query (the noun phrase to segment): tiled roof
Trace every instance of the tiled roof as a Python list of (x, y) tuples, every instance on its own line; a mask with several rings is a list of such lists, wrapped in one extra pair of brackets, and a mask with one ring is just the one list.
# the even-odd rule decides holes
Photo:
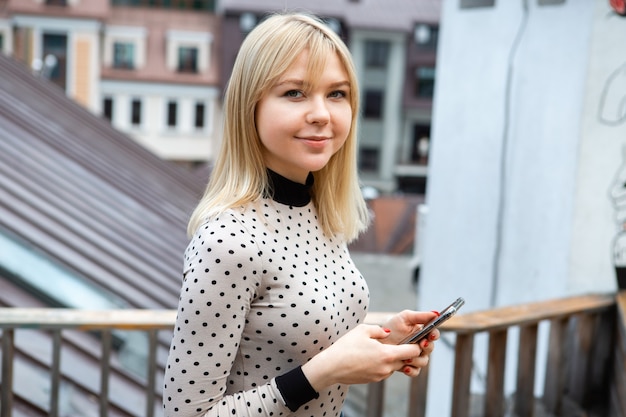
[(400, 31), (411, 31), (416, 22), (436, 23), (440, 21), (441, 0), (318, 0), (314, 2), (307, 0), (222, 0), (218, 3), (221, 12), (226, 11), (243, 11), (262, 12), (280, 10), (295, 10), (306, 11), (330, 17), (343, 18), (350, 27), (357, 28)]
[[(8, 237), (66, 269), (83, 280), (122, 300), (130, 308), (175, 308), (181, 283), (182, 255), (187, 239), (185, 232), (188, 218), (207, 181), (178, 166), (160, 159), (132, 140), (117, 131), (105, 120), (92, 114), (71, 100), (56, 86), (35, 77), (21, 64), (0, 54), (0, 234)], [(63, 304), (58, 300), (51, 300), (43, 291), (33, 291), (21, 281), (19, 271), (8, 271), (0, 264), (0, 307), (38, 307)], [(98, 350), (88, 347), (95, 343), (88, 334), (64, 334), (64, 345), (77, 352), (75, 378), (78, 393), (88, 385), (84, 375), (96, 374)], [(124, 395), (132, 396), (142, 384), (118, 366), (113, 369), (113, 379), (124, 386), (128, 385)], [(27, 367), (31, 353), (27, 347), (36, 341), (26, 336), (17, 340), (18, 358)], [(127, 408), (122, 397), (115, 405), (119, 410), (111, 415), (137, 415)], [(162, 368), (169, 340), (163, 336), (158, 356)], [(28, 400), (20, 397), (18, 392), (16, 410), (31, 407)], [(59, 283), (50, 281), (50, 289)]]

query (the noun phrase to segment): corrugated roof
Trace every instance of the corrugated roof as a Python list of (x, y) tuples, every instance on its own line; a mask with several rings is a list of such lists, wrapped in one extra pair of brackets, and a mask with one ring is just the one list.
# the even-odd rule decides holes
[[(122, 300), (131, 308), (176, 308), (181, 283), (182, 255), (187, 239), (185, 233), (188, 217), (204, 188), (206, 180), (183, 168), (161, 159), (115, 129), (105, 120), (92, 114), (71, 100), (56, 86), (35, 77), (25, 67), (8, 57), (0, 55), (0, 232), (67, 269), (77, 276)], [(63, 339), (75, 366), (65, 368), (65, 377), (73, 381), (78, 392), (88, 396), (97, 384), (99, 350), (94, 348), (90, 335), (69, 333)], [(0, 305), (10, 307), (39, 307), (49, 305), (45, 294), (30, 291), (19, 279), (19, 273), (3, 274), (0, 268)], [(118, 410), (110, 415), (142, 415), (130, 397), (141, 392), (142, 382), (115, 364), (113, 379), (123, 392), (123, 397), (111, 401)], [(18, 365), (46, 369), (45, 349), (29, 350), (40, 336), (29, 335), (17, 339)], [(25, 396), (18, 395), (16, 409), (29, 410), (22, 415), (41, 415)], [(164, 362), (169, 339), (165, 334), (158, 356), (161, 368)]]
[(218, 3), (220, 12), (237, 11), (265, 12), (279, 10), (296, 10), (307, 11), (329, 17), (343, 18), (350, 27), (359, 28), (411, 32), (416, 22), (436, 23), (440, 21), (441, 5), (441, 0), (318, 0), (314, 2), (307, 0), (222, 0)]

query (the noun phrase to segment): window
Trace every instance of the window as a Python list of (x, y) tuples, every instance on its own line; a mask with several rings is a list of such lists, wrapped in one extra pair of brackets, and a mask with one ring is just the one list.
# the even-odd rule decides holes
[(198, 49), (194, 47), (179, 47), (178, 52), (178, 71), (183, 72), (198, 73)]
[[(21, 241), (13, 236), (0, 232), (0, 267), (4, 276), (33, 292), (39, 293), (49, 299), (54, 305), (82, 309), (113, 309), (128, 308), (127, 303), (108, 291), (93, 284), (55, 259), (42, 252), (38, 251), (31, 245)], [(54, 281), (54, 285), (49, 284)]]
[(196, 103), (195, 108), (195, 115), (194, 126), (199, 129), (201, 129), (205, 127), (205, 107), (204, 103)]
[(49, 80), (60, 87), (65, 91), (66, 83), (66, 72), (67, 50), (67, 35), (54, 34), (44, 33), (43, 38), (43, 48), (42, 55), (44, 62), (46, 74)]
[(169, 101), (167, 105), (167, 126), (170, 127), (175, 127), (177, 124), (177, 103), (174, 101)]
[(413, 124), (413, 142), (411, 152), (411, 161), (420, 165), (427, 165), (428, 161), (430, 146), (430, 125), (420, 124)]
[(113, 68), (130, 69), (135, 69), (134, 60), (134, 44), (127, 42), (114, 42)]
[(46, 5), (61, 6), (67, 6), (67, 0), (46, 0), (45, 3)]
[(140, 99), (133, 99), (131, 105), (131, 121), (132, 125), (137, 126), (141, 124), (141, 110), (142, 104)]
[(439, 28), (438, 27), (423, 23), (421, 23), (415, 26), (414, 33), (414, 40), (416, 44), (420, 50), (434, 50), (437, 48), (439, 32)]
[(366, 66), (370, 68), (385, 68), (387, 64), (389, 53), (389, 49), (390, 47), (389, 42), (385, 41), (371, 40), (365, 43), (365, 56)]
[(209, 68), (211, 64), (211, 45), (213, 40), (213, 36), (211, 32), (193, 31), (168, 30), (166, 33), (166, 65), (169, 71), (187, 73), (205, 73)]
[(383, 98), (383, 92), (376, 90), (365, 90), (364, 115), (365, 118), (378, 119), (382, 118)]
[(146, 62), (147, 28), (136, 26), (123, 26), (107, 25), (104, 29), (103, 56), (103, 65), (108, 68), (127, 69), (138, 70), (143, 68)]
[(422, 66), (417, 68), (416, 73), (416, 86), (415, 93), (416, 97), (423, 98), (432, 98), (434, 93), (435, 77), (435, 67), (426, 67)]
[(113, 98), (111, 97), (105, 97), (103, 101), (103, 116), (110, 121), (112, 121), (113, 115)]
[(361, 147), (359, 154), (359, 168), (364, 171), (377, 171), (379, 166), (379, 149), (375, 148), (369, 148)]

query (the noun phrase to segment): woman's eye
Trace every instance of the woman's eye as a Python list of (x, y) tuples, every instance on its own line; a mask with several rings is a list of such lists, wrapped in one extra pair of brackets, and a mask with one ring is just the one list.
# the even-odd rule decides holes
[(329, 96), (332, 98), (343, 98), (347, 97), (347, 93), (346, 92), (341, 90), (339, 90), (331, 92)]
[(286, 98), (287, 97), (292, 98), (298, 98), (302, 96), (302, 92), (301, 92), (297, 90), (290, 90), (285, 93)]

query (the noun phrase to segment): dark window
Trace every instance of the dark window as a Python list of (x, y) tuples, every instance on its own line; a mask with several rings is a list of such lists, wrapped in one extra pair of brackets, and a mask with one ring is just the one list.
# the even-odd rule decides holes
[(43, 54), (44, 68), (43, 70), (49, 80), (63, 89), (65, 89), (66, 83), (66, 71), (67, 49), (67, 35), (49, 34), (43, 34)]
[(0, 52), (3, 52), (4, 48), (4, 38), (2, 33), (0, 33)]
[(198, 49), (194, 47), (180, 47), (178, 51), (178, 72), (189, 72), (194, 73), (198, 72)]
[(169, 101), (167, 107), (167, 125), (170, 127), (175, 127), (177, 124), (177, 103), (174, 101)]
[(200, 129), (205, 127), (205, 107), (204, 103), (196, 103), (195, 110), (195, 118), (194, 123), (195, 127)]
[(45, 3), (46, 5), (61, 6), (67, 6), (67, 0), (46, 0)]
[(113, 99), (110, 97), (105, 97), (103, 101), (103, 116), (110, 121), (112, 121), (113, 113)]
[(363, 171), (377, 171), (379, 166), (379, 149), (375, 148), (366, 148), (362, 147), (359, 152), (359, 168)]
[(495, 4), (495, 0), (460, 0), (460, 7), (461, 9), (470, 8), (489, 7), (493, 7)]
[(416, 71), (416, 88), (415, 93), (416, 97), (425, 98), (432, 98), (434, 93), (435, 79), (435, 74), (436, 72), (434, 67), (418, 67)]
[(416, 163), (422, 165), (427, 165), (430, 147), (430, 125), (416, 124), (413, 127), (413, 144), (411, 152), (411, 162)]
[(365, 93), (364, 107), (363, 114), (365, 118), (375, 119), (379, 119), (382, 117), (383, 99), (383, 92), (376, 90), (366, 90)]
[(114, 47), (113, 68), (134, 69), (134, 46), (132, 43), (120, 42), (114, 42)]
[(421, 23), (415, 26), (414, 33), (414, 39), (415, 43), (420, 50), (434, 50), (437, 48), (439, 32), (439, 27), (427, 24)]
[(385, 68), (387, 64), (389, 53), (389, 49), (390, 47), (389, 42), (385, 41), (371, 40), (365, 43), (365, 62), (367, 67), (374, 68)]
[(141, 104), (142, 104), (140, 99), (134, 99), (132, 100), (131, 109), (131, 121), (132, 125), (137, 126), (141, 124)]

